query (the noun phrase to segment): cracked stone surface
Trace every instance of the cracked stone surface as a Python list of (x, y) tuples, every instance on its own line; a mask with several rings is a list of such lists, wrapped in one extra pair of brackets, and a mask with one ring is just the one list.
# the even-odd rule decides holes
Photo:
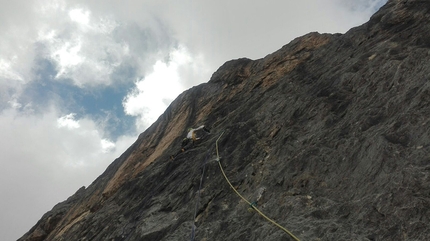
[[(195, 226), (195, 240), (292, 240), (288, 235), (258, 215), (232, 191), (222, 176), (216, 160), (215, 140), (224, 132), (219, 142), (220, 160), (231, 182), (245, 198), (257, 202), (258, 208), (302, 240), (430, 240), (429, 221), (430, 209), (430, 2), (389, 0), (368, 22), (343, 34), (327, 34), (311, 33), (294, 40), (277, 51), (259, 60), (241, 59), (228, 61), (216, 71), (208, 82), (192, 88), (181, 94), (149, 129), (143, 132), (129, 149), (117, 159), (88, 187), (79, 189), (75, 194), (46, 213), (34, 227), (19, 240), (170, 240), (189, 240)], [(210, 129), (210, 133), (200, 132), (200, 140), (182, 153), (181, 144), (189, 127), (195, 127), (204, 125)], [(199, 189), (203, 168), (205, 172)]]

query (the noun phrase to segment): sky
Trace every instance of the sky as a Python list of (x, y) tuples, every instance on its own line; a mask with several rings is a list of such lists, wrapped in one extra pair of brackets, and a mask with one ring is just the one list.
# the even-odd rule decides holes
[(277, 50), (295, 38), (310, 32), (331, 33), (344, 33), (352, 27), (365, 23), (387, 0), (305, 0), (298, 1), (270, 0), (261, 1), (229, 0), (210, 1), (206, 0), (126, 0), (122, 1), (108, 0), (0, 0), (0, 191), (1, 195), (0, 240), (16, 240), (31, 228), (40, 218), (56, 204), (66, 199), (82, 186), (87, 186), (101, 174), (111, 162), (126, 150), (149, 125), (153, 123), (174, 99), (186, 89), (208, 81), (213, 72), (226, 61), (243, 57), (258, 59)]

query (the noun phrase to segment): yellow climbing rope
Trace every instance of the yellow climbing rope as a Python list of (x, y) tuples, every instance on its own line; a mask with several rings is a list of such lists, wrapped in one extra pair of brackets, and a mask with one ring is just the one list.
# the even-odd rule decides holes
[(245, 198), (236, 190), (227, 177), (221, 164), (219, 155), (218, 146), (218, 142), (221, 137), (224, 133), (223, 131), (216, 141), (216, 147), (217, 159), (216, 159), (218, 163), (222, 173), (225, 179), (229, 185), (238, 196), (249, 205), (259, 214), (267, 220), (285, 232), (293, 238), (294, 240), (299, 241), (300, 241), (298, 238), (285, 228), (280, 225), (273, 220), (268, 217), (257, 208), (254, 204), (250, 202)]

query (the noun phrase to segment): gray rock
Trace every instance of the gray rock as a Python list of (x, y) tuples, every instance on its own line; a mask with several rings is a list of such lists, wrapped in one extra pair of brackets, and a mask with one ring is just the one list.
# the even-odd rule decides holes
[[(302, 240), (429, 240), (430, 194), (430, 73), (430, 3), (426, 1), (406, 1), (390, 0), (366, 24), (352, 29), (343, 35), (310, 33), (294, 40), (274, 53), (258, 60), (240, 59), (227, 62), (214, 74), (209, 82), (192, 88), (181, 94), (150, 128), (140, 135), (136, 142), (87, 188), (81, 190), (49, 211), (21, 240), (191, 240), (194, 226), (195, 240), (292, 240), (286, 233), (261, 217), (233, 192), (223, 177), (216, 161), (215, 140), (224, 132), (218, 144), (222, 165), (233, 186), (251, 202), (258, 201), (256, 207)], [(191, 148), (177, 155), (189, 127), (204, 125), (212, 131), (204, 136)]]

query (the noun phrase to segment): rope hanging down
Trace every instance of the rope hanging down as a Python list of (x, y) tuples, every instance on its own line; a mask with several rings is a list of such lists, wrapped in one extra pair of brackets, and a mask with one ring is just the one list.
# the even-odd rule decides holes
[(195, 237), (195, 232), (196, 227), (195, 222), (198, 206), (199, 203), (201, 198), (201, 190), (204, 176), (205, 172), (205, 167), (207, 163), (209, 157), (210, 151), (209, 149), (206, 154), (206, 157), (203, 166), (202, 175), (201, 175), (199, 187), (198, 192), (198, 198), (196, 202), (194, 212), (193, 219), (193, 223), (191, 235), (190, 241), (194, 241)]
[(273, 220), (268, 217), (258, 209), (255, 205), (255, 204), (250, 202), (246, 199), (236, 190), (227, 177), (225, 173), (221, 164), (219, 155), (218, 146), (218, 142), (221, 137), (224, 133), (223, 131), (216, 141), (216, 147), (217, 159), (216, 159), (218, 163), (222, 173), (225, 179), (229, 185), (238, 196), (249, 205), (259, 214), (264, 218), (285, 232), (295, 240), (297, 241), (301, 241), (289, 231), (285, 228), (280, 225)]

